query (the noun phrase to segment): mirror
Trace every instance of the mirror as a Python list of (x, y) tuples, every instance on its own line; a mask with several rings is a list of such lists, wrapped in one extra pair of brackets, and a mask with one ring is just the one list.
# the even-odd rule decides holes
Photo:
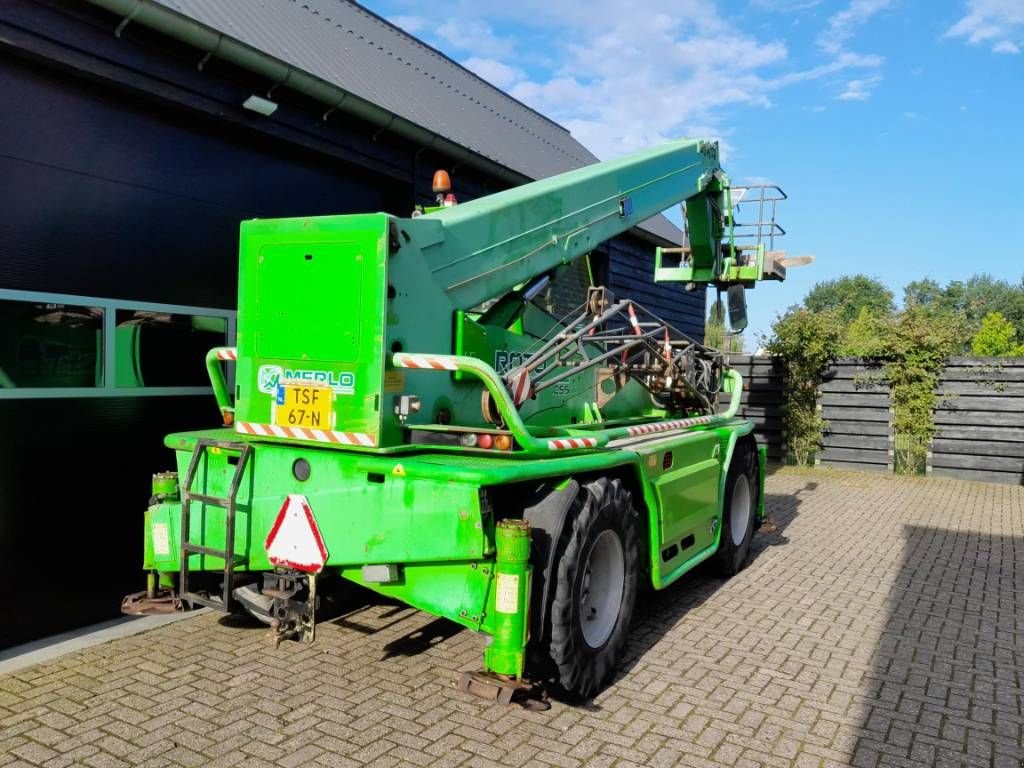
[(733, 332), (741, 332), (746, 329), (748, 323), (746, 302), (745, 297), (745, 290), (743, 284), (733, 284), (728, 287), (727, 292), (727, 299), (729, 322), (730, 327)]

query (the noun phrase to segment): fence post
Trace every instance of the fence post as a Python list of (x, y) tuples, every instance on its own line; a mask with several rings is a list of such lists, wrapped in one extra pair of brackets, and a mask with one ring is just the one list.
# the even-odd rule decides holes
[[(888, 456), (889, 460), (887, 464), (887, 469), (889, 473), (895, 473), (895, 442), (894, 419), (894, 408), (890, 407), (888, 410), (889, 417), (888, 422), (888, 432), (887, 436), (888, 446)], [(891, 383), (889, 386), (890, 402), (891, 404)]]

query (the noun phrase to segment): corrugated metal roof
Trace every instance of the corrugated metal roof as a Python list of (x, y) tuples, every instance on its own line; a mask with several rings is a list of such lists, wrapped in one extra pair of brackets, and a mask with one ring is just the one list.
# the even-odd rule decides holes
[[(360, 97), (530, 179), (539, 179), (596, 162), (597, 158), (561, 126), (528, 107), (429, 46), (357, 4), (346, 0), (153, 0), (163, 6)], [(643, 228), (668, 240), (679, 241), (680, 231), (661, 215), (643, 223)]]

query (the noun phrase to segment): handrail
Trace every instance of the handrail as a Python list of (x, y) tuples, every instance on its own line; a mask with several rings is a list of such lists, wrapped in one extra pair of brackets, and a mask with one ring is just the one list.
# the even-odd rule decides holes
[(222, 365), (226, 361), (237, 361), (237, 347), (215, 347), (206, 354), (206, 365), (214, 392), (215, 398), (225, 426), (232, 426), (234, 422), (234, 407), (227, 386)]
[(550, 454), (564, 451), (601, 448), (613, 440), (677, 431), (697, 426), (707, 426), (733, 419), (738, 412), (742, 395), (742, 377), (737, 371), (729, 369), (724, 375), (732, 398), (725, 413), (663, 420), (628, 426), (614, 427), (601, 430), (568, 430), (565, 436), (541, 438), (533, 435), (523, 421), (501, 379), (495, 370), (484, 361), (469, 356), (455, 355), (396, 353), (391, 357), (394, 367), (438, 371), (459, 371), (473, 375), (482, 381), (510, 432), (525, 452), (535, 454)]

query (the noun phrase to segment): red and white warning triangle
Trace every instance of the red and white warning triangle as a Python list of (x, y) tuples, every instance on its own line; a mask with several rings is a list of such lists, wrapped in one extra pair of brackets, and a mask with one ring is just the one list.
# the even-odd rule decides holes
[(287, 497), (265, 541), (265, 548), (270, 562), (276, 566), (287, 567), (310, 573), (319, 573), (325, 565), (328, 558), (328, 553), (308, 501), (304, 495), (292, 494)]

